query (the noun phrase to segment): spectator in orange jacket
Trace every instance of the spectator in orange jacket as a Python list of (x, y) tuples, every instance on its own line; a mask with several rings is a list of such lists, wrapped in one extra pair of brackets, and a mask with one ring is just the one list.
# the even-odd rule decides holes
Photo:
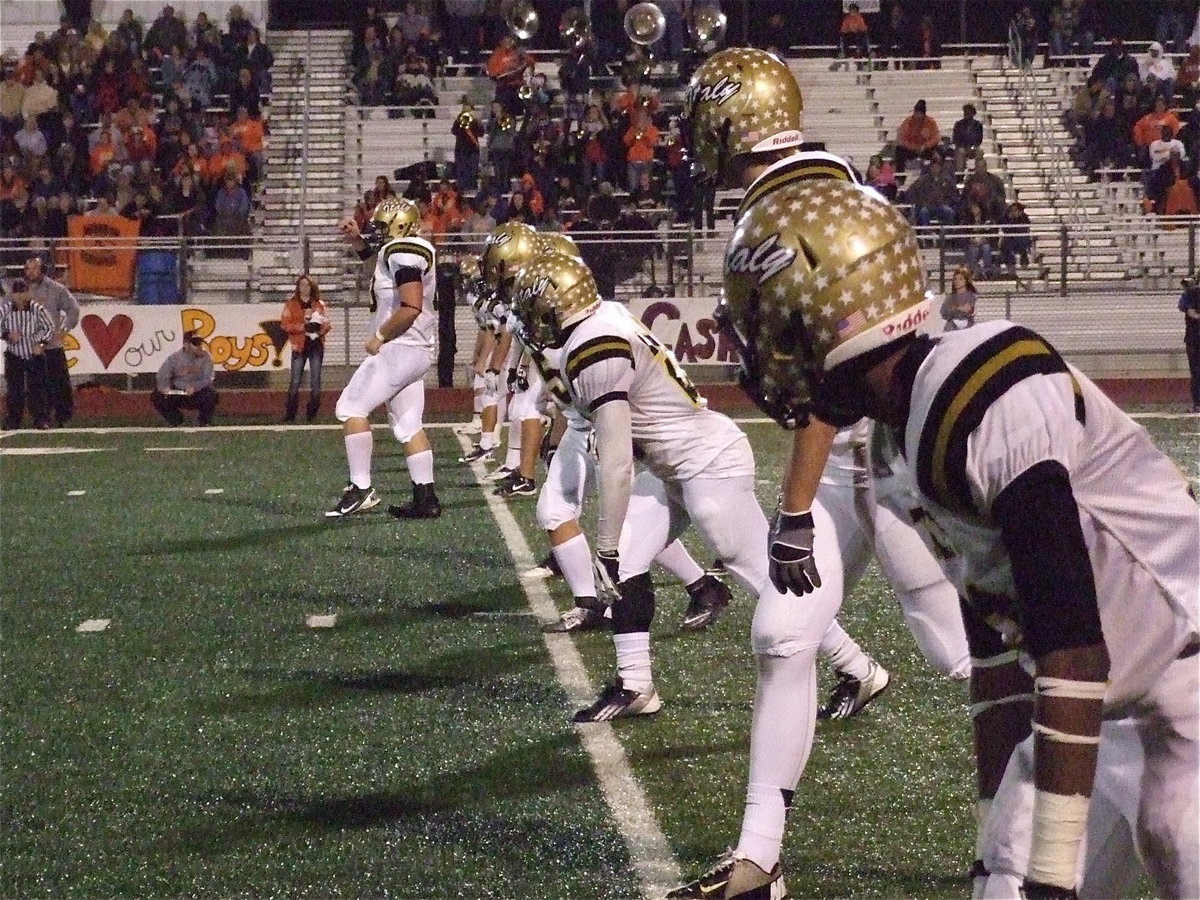
[(251, 180), (256, 182), (260, 179), (263, 167), (266, 129), (261, 118), (251, 117), (249, 108), (243, 105), (237, 108), (235, 120), (229, 127), (229, 131), (237, 146), (247, 159)]
[(519, 89), (524, 82), (526, 71), (532, 72), (536, 66), (533, 58), (523, 50), (516, 46), (515, 38), (510, 34), (505, 34), (489, 58), (484, 69), (495, 85), (495, 101), (501, 103), (503, 109), (514, 115), (523, 113), (524, 103), (518, 95)]
[(1177, 135), (1181, 127), (1180, 119), (1167, 107), (1167, 100), (1160, 94), (1156, 99), (1152, 110), (1138, 119), (1134, 125), (1133, 134), (1134, 142), (1141, 153), (1146, 153), (1151, 143), (1161, 137), (1161, 130), (1164, 125), (1170, 127), (1172, 137)]
[(862, 58), (869, 55), (869, 30), (865, 19), (860, 11), (858, 4), (850, 3), (842, 19), (839, 29), (839, 55), (843, 57), (852, 55), (856, 58)]
[(929, 159), (936, 151), (941, 139), (939, 128), (935, 120), (926, 114), (926, 101), (922, 99), (916, 102), (913, 113), (903, 121), (898, 130), (896, 140), (895, 169), (899, 172), (903, 171), (910, 160), (921, 158)]
[(98, 141), (91, 151), (89, 156), (91, 175), (96, 176), (106, 169), (109, 162), (113, 160), (116, 152), (110, 129), (104, 129), (99, 134)]
[(440, 242), (441, 236), (460, 230), (466, 215), (461, 206), (459, 194), (450, 181), (444, 179), (440, 182), (437, 190), (431, 199), (425, 221), (431, 235), (431, 239)]
[(535, 217), (539, 222), (545, 208), (544, 198), (536, 179), (530, 173), (525, 173), (521, 179), (521, 192), (525, 198), (525, 202)]
[(248, 163), (244, 154), (237, 149), (230, 134), (226, 132), (221, 134), (217, 151), (212, 156), (209, 161), (208, 168), (210, 180), (219, 181), (231, 170), (240, 183), (244, 181), (248, 171)]
[(627, 186), (632, 193), (642, 181), (642, 174), (649, 171), (654, 155), (654, 149), (659, 139), (659, 132), (650, 119), (649, 112), (640, 106), (634, 108), (631, 114), (630, 125), (623, 138), (627, 151)]
[(304, 274), (297, 279), (294, 293), (285, 303), (279, 324), (287, 335), (292, 351), (290, 380), (286, 400), (284, 422), (293, 424), (298, 410), (300, 385), (305, 365), (309, 366), (309, 395), (306, 409), (307, 421), (311, 423), (319, 410), (321, 398), (321, 380), (325, 337), (331, 329), (328, 311), (320, 296), (318, 285), (310, 275)]

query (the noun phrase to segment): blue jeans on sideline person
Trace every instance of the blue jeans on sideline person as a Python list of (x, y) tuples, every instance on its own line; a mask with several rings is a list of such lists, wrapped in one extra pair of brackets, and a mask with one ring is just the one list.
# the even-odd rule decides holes
[(319, 410), (321, 399), (321, 381), (324, 347), (323, 341), (306, 339), (304, 350), (298, 353), (293, 351), (291, 359), (290, 379), (286, 401), (285, 422), (294, 422), (298, 410), (300, 386), (306, 362), (309, 369), (309, 395), (306, 411), (307, 422), (312, 422)]

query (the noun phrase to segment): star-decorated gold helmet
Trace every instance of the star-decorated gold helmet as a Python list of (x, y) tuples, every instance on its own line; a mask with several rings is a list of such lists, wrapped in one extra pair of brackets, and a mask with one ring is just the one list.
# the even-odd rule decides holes
[[(728, 246), (724, 264), (724, 293), (716, 317), (737, 346), (742, 357), (740, 379), (745, 390), (764, 411), (786, 427), (804, 424), (816, 398), (827, 400), (838, 394), (828, 373), (906, 335), (915, 333), (929, 315), (924, 276), (914, 233), (903, 215), (875, 192), (851, 182), (832, 179), (795, 180), (761, 197), (743, 213)], [(840, 395), (834, 404), (851, 409)]]
[(566, 235), (558, 232), (545, 232), (539, 234), (544, 252), (558, 252), (568, 256), (581, 258), (581, 254), (577, 245), (573, 239)]
[(483, 280), (492, 289), (505, 293), (519, 269), (543, 252), (543, 237), (530, 225), (520, 222), (510, 222), (495, 228), (487, 240), (481, 258)]
[(730, 48), (715, 53), (696, 69), (687, 87), (686, 106), (691, 135), (692, 171), (698, 177), (730, 178), (730, 161), (739, 155), (796, 147), (802, 143), (802, 120), (803, 100), (799, 86), (785, 63), (773, 54), (753, 48)]
[(519, 324), (523, 339), (533, 348), (557, 348), (561, 346), (567, 329), (596, 311), (602, 301), (590, 270), (579, 258), (552, 251), (538, 257), (518, 272), (512, 290), (512, 310)]
[(459, 261), (459, 277), (466, 284), (475, 284), (481, 277), (482, 271), (479, 257), (473, 254), (465, 254)]
[(390, 197), (380, 202), (375, 208), (367, 228), (363, 233), (363, 239), (373, 251), (377, 252), (388, 241), (413, 235), (418, 232), (420, 225), (420, 211), (416, 204), (404, 198)]

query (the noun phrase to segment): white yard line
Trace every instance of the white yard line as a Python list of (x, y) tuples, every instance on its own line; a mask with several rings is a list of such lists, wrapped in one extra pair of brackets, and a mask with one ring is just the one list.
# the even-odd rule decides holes
[[(680, 883), (681, 872), (642, 787), (633, 774), (626, 754), (610, 723), (596, 723), (577, 727), (581, 741), (591, 758), (604, 796), (627, 847), (644, 897), (658, 898)], [(583, 707), (591, 704), (597, 695), (574, 643), (567, 634), (544, 634), (543, 638), (559, 681), (573, 707)], [(525, 571), (537, 562), (517, 522), (503, 499), (492, 494), (493, 484), (483, 481), (483, 467), (476, 464), (472, 469), (519, 572)], [(533, 614), (543, 623), (558, 619), (558, 610), (542, 579), (522, 578), (521, 585)], [(463, 451), (469, 451), (472, 445), (470, 436), (457, 435)]]

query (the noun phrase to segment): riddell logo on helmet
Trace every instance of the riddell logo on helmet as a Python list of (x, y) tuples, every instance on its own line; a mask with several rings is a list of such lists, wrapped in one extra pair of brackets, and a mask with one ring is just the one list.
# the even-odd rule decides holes
[(911, 311), (901, 320), (890, 322), (884, 325), (882, 331), (886, 337), (898, 337), (916, 329), (930, 316), (930, 309), (927, 305)]

